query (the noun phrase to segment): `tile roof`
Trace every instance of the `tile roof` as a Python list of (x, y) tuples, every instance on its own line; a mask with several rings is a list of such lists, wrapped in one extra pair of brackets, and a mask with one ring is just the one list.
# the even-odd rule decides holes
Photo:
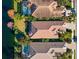
[(57, 17), (61, 17), (65, 15), (63, 13), (65, 12), (63, 7), (59, 7), (55, 9), (52, 8), (47, 6), (41, 6), (37, 7), (37, 9), (33, 12), (32, 16), (36, 17), (37, 18), (44, 18)]
[[(50, 57), (48, 54), (44, 53), (38, 53), (31, 58), (32, 59), (53, 59), (53, 57)], [(55, 57), (54, 59), (56, 59)]]
[(54, 0), (30, 0), (31, 2), (37, 4), (35, 5), (40, 5), (47, 6), (51, 4)]
[(30, 45), (34, 50), (36, 53), (47, 53), (50, 48), (62, 48), (64, 46), (65, 42), (49, 42), (51, 43), (47, 42), (34, 42), (33, 44), (33, 41)]
[(62, 26), (64, 23), (64, 21), (35, 21), (37, 22), (32, 22), (32, 24), (35, 28), (40, 29), (48, 29), (52, 26)]
[[(66, 48), (64, 48), (65, 44), (65, 42), (32, 42), (30, 45), (30, 47), (34, 50), (36, 54), (31, 57), (31, 59), (58, 59), (57, 58), (58, 55), (60, 57), (65, 51), (66, 53)], [(40, 57), (41, 58), (39, 58), (39, 57)]]
[(66, 12), (64, 11), (65, 7), (59, 6), (61, 7), (56, 7), (58, 6), (57, 1), (51, 0), (31, 0), (32, 4), (34, 4), (39, 7), (35, 8), (37, 9), (32, 13), (32, 17), (33, 16), (37, 18), (41, 18), (46, 17), (44, 18), (57, 17), (61, 17), (65, 15), (62, 13)]
[(64, 30), (65, 28), (64, 29), (62, 25), (64, 24), (64, 21), (38, 21), (36, 22), (32, 22), (32, 26), (31, 24), (32, 27), (30, 31), (31, 32), (31, 36), (29, 32), (29, 36), (33, 39), (42, 38), (58, 38), (58, 34), (57, 33), (58, 29)]
[(51, 13), (50, 9), (46, 6), (41, 6), (37, 8), (32, 15), (33, 16), (37, 18), (41, 18), (46, 17), (46, 18), (51, 17)]

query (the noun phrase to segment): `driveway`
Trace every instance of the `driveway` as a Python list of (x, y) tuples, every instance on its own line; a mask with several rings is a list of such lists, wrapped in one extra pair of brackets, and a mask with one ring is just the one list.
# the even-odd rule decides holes
[(70, 44), (66, 43), (66, 47), (70, 49), (76, 49), (76, 43), (72, 43)]

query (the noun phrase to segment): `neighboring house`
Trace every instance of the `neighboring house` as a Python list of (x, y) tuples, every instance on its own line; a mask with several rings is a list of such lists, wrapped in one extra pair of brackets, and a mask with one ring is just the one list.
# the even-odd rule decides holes
[(38, 6), (47, 6), (51, 4), (54, 0), (28, 0), (31, 2), (37, 5)]
[(63, 27), (64, 23), (64, 21), (37, 21), (35, 22), (31, 22), (30, 25), (31, 25), (29, 29), (29, 33), (28, 33), (31, 38), (31, 39), (35, 39), (46, 38), (59, 38), (58, 33), (58, 31), (61, 31), (59, 30), (64, 31), (67, 29)]
[[(30, 46), (35, 52), (34, 53), (32, 52), (34, 55), (32, 55), (31, 59), (57, 59), (57, 56), (61, 57), (60, 56), (65, 52), (66, 52), (65, 42), (49, 42), (51, 43), (47, 42), (33, 42), (35, 43), (31, 43)], [(30, 53), (31, 53), (31, 52), (30, 51)]]
[(60, 17), (64, 16), (64, 15), (66, 8), (63, 6), (58, 7), (57, 1), (51, 0), (30, 0), (31, 3), (36, 5), (37, 6), (36, 10), (32, 13), (32, 17), (33, 16), (37, 18), (43, 18), (46, 17), (44, 18), (56, 17)]
[(67, 9), (63, 6), (58, 6), (57, 1), (51, 0), (30, 0), (28, 1), (23, 1), (22, 6), (22, 13), (25, 15), (31, 15), (37, 18), (45, 18), (58, 17), (67, 16), (64, 14), (68, 14), (65, 12), (66, 10)]

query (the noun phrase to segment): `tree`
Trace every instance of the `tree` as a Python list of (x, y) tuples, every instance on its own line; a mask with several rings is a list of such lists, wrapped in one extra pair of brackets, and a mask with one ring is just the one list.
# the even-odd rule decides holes
[(24, 32), (25, 28), (25, 22), (24, 24), (25, 18), (24, 16), (19, 14), (18, 12), (16, 15), (15, 13), (14, 22), (14, 27), (17, 27), (20, 31)]
[(71, 43), (72, 42), (71, 38), (72, 36), (72, 32), (70, 31), (68, 32), (67, 30), (66, 32), (62, 32), (62, 33), (59, 32), (58, 34), (60, 39), (64, 39), (64, 41), (68, 42), (66, 43)]
[(66, 54), (64, 53), (62, 57), (62, 59), (68, 59)]
[(68, 32), (64, 33), (64, 39), (67, 43), (71, 43), (72, 42), (71, 37), (72, 37), (72, 33)]
[(74, 14), (72, 13), (71, 15), (67, 17), (68, 16), (65, 16), (63, 17), (64, 21), (71, 23), (71, 22), (75, 22), (76, 20), (76, 14)]
[(72, 18), (72, 22), (75, 22), (76, 20), (76, 14), (71, 13), (73, 14), (70, 16)]
[(57, 0), (59, 6), (62, 6), (60, 5), (65, 6), (67, 7), (65, 8), (71, 8), (71, 2), (68, 0)]
[(14, 21), (18, 20), (22, 20), (26, 17), (25, 16), (20, 14), (21, 13), (16, 13), (14, 19)]
[(11, 10), (7, 10), (9, 11), (7, 12), (9, 17), (13, 19), (14, 19), (14, 9), (9, 9)]
[(72, 59), (72, 50), (71, 49), (67, 49), (67, 51), (62, 55), (60, 55), (62, 56), (57, 58), (59, 59)]

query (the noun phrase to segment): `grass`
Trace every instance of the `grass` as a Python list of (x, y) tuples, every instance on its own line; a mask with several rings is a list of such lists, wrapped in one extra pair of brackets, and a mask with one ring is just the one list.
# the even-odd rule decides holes
[(74, 59), (76, 59), (76, 50), (74, 50)]
[(58, 0), (58, 4), (61, 6), (62, 5), (66, 6), (67, 9), (71, 8), (72, 6), (70, 1), (68, 0)]
[(14, 9), (16, 13), (17, 11), (17, 2), (14, 0)]

